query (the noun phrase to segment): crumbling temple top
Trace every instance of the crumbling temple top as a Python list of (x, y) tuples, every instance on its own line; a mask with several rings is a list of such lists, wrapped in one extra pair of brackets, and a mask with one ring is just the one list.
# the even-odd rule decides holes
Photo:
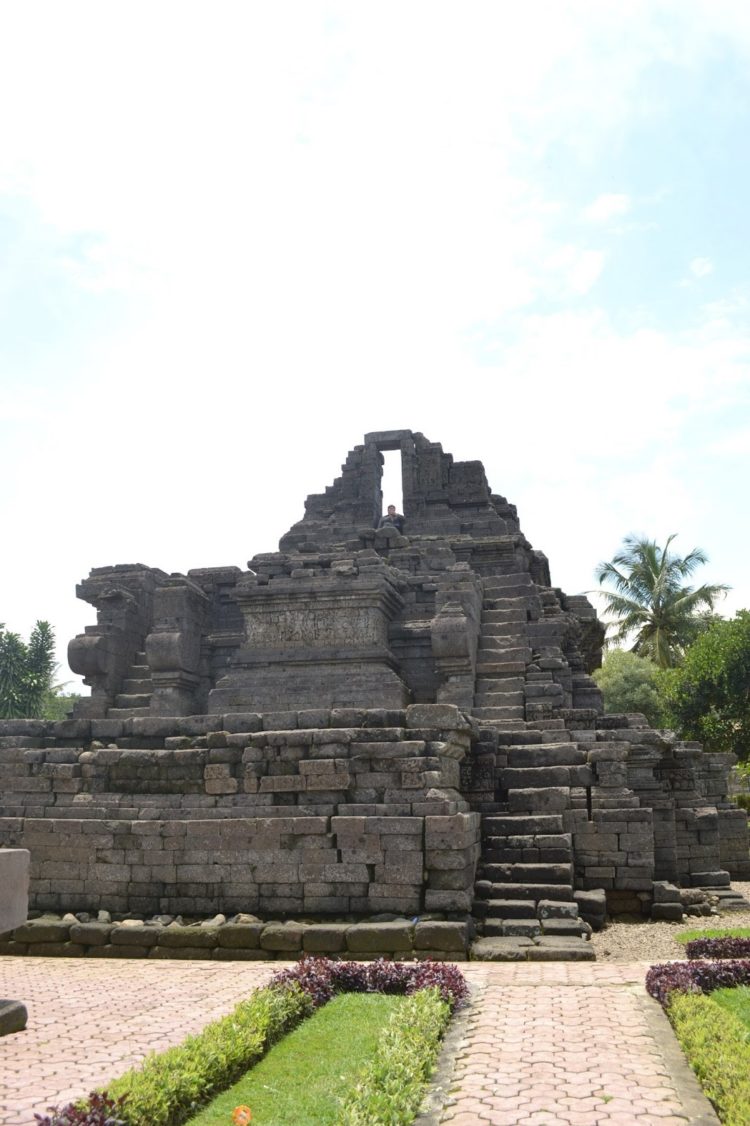
[[(572, 706), (600, 707), (599, 693), (587, 673), (598, 664), (603, 632), (587, 599), (551, 589), (547, 559), (522, 536), (515, 507), (491, 491), (480, 461), (459, 462), (418, 432), (398, 430), (371, 433), (348, 454), (340, 476), (323, 493), (307, 497), (304, 517), (282, 537), (278, 552), (255, 555), (244, 572), (234, 567), (189, 570), (186, 576), (169, 576), (153, 568), (134, 566), (95, 569), (77, 592), (99, 610), (99, 622), (70, 644), (69, 661), (91, 687), (91, 698), (80, 703), (77, 713), (90, 716), (172, 715), (327, 706), (400, 707), (413, 702), (448, 702), (491, 719), (484, 696), (506, 695), (502, 719), (510, 720)], [(508, 622), (504, 632), (481, 630), (482, 601), (487, 582), (512, 575), (529, 599), (522, 622)], [(383, 507), (383, 451), (400, 450), (403, 487), (403, 535), (394, 527), (378, 527)], [(521, 676), (540, 659), (550, 683), (544, 695), (520, 699), (517, 691), (503, 693), (503, 678)]]

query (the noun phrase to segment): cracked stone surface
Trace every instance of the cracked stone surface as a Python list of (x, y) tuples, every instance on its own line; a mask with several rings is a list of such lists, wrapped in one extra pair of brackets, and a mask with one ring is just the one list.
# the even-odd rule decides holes
[[(614, 1126), (637, 1123), (646, 1126), (710, 1126), (718, 1122), (681, 1055), (665, 1017), (642, 986), (648, 964), (544, 963), (470, 963), (461, 967), (472, 985), (472, 999), (443, 1055), (431, 1096), (431, 1110), (418, 1121), (424, 1124), (451, 1123), (457, 1126), (486, 1123), (514, 1126)], [(83, 1095), (138, 1063), (147, 1053), (170, 1047), (224, 1014), (285, 964), (280, 962), (222, 963), (0, 957), (0, 995), (22, 998), (29, 1011), (28, 1030), (3, 1038), (0, 1126), (29, 1126), (36, 1112)]]

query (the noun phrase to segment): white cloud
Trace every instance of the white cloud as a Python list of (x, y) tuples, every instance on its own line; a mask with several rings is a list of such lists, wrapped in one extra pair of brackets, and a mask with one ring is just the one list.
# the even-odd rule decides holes
[(695, 278), (701, 278), (712, 273), (714, 269), (713, 264), (710, 259), (703, 257), (694, 257), (689, 264), (689, 269)]
[(632, 204), (630, 196), (626, 194), (607, 193), (599, 196), (583, 210), (583, 217), (590, 222), (598, 224), (606, 223), (612, 218), (626, 214), (631, 210)]

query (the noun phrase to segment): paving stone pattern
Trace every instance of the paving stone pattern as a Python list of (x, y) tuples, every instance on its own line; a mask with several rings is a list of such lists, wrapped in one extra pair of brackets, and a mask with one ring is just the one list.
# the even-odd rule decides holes
[[(712, 1126), (718, 1122), (680, 1055), (666, 1020), (642, 987), (647, 964), (609, 965), (561, 963), (472, 964), (464, 968), (473, 988), (471, 1007), (462, 1020), (454, 1061), (443, 1061), (441, 1075), (447, 1095), (422, 1122), (471, 1126), (477, 1122), (521, 1126), (605, 1126), (623, 1124)], [(2, 1093), (0, 1097), (0, 1126), (30, 1126), (34, 1111), (80, 1095), (131, 1067), (150, 1051), (166, 1048), (225, 1013), (271, 975), (279, 963), (246, 964), (106, 962), (0, 957), (0, 994), (24, 997), (30, 1012), (28, 1031), (5, 1038), (2, 1047)]]
[(165, 1050), (227, 1013), (280, 968), (278, 963), (234, 963), (230, 966), (200, 962), (176, 962), (141, 965), (128, 960), (100, 962), (86, 960), (0, 957), (0, 996), (21, 997), (29, 1010), (27, 1030), (4, 1038), (0, 1044), (0, 1126), (32, 1126), (34, 1112), (78, 1098), (139, 1063), (148, 1052)]
[(643, 989), (645, 964), (604, 967), (556, 963), (537, 967), (491, 965), (484, 970), (468, 967), (474, 995), (457, 1048), (443, 1106), (421, 1121), (470, 1126), (479, 1122), (502, 1126), (606, 1126), (644, 1124), (709, 1126), (719, 1122), (681, 1055), (665, 1017)]

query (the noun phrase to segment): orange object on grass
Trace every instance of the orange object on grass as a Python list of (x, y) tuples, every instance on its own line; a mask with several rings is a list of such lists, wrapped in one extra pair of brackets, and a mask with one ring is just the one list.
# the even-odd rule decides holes
[(232, 1119), (234, 1126), (248, 1126), (252, 1118), (250, 1107), (242, 1105), (235, 1108), (233, 1112)]

